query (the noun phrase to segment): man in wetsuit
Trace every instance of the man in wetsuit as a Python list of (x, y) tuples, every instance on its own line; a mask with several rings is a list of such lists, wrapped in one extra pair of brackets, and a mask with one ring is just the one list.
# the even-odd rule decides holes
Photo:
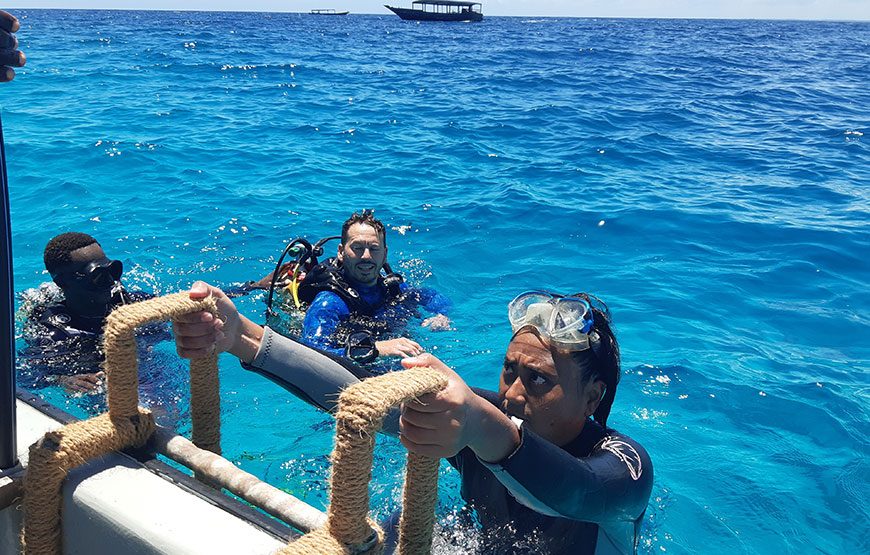
[[(100, 347), (100, 340), (105, 318), (115, 306), (151, 298), (150, 293), (126, 291), (120, 283), (123, 267), (121, 261), (108, 259), (99, 243), (90, 235), (77, 232), (67, 232), (52, 238), (45, 247), (44, 254), (45, 267), (63, 294), (63, 301), (36, 309), (25, 324), (25, 338), (29, 345), (22, 353), (22, 384), (33, 389), (56, 383), (70, 393), (94, 393), (100, 390), (104, 377), (99, 367), (103, 357)], [(166, 328), (145, 327), (140, 335), (168, 337)]]
[[(361, 362), (368, 362), (380, 356), (413, 356), (423, 352), (422, 346), (407, 337), (388, 338), (422, 307), (433, 316), (423, 320), (422, 326), (435, 330), (449, 329), (450, 321), (446, 315), (451, 302), (431, 288), (410, 288), (397, 273), (382, 274), (387, 258), (386, 230), (383, 223), (367, 210), (360, 213), (354, 213), (342, 226), (341, 243), (336, 257), (321, 264), (304, 279), (302, 287), (317, 290), (304, 319), (301, 337), (304, 343), (335, 354), (351, 356)], [(370, 344), (370, 349), (359, 349), (365, 341)]]
[[(501, 371), (498, 392), (470, 389), (457, 374), (429, 354), (403, 360), (403, 366), (430, 366), (448, 377), (448, 386), (442, 391), (403, 405), (400, 418), (387, 417), (384, 432), (398, 434), (409, 449), (429, 456), (446, 457), (461, 474), (463, 496), (483, 527), (480, 552), (557, 555), (634, 553), (654, 480), (650, 457), (638, 442), (606, 426), (620, 376), (619, 350), (605, 305), (585, 293), (568, 297), (527, 292), (509, 304), (509, 318), (514, 332)], [(241, 360), (244, 367), (272, 379), (306, 401), (325, 410), (334, 410), (339, 390), (367, 376), (365, 371), (347, 362), (316, 351), (258, 325), (238, 313), (231, 301), (218, 289), (198, 281), (190, 291), (191, 299), (216, 298), (220, 320), (205, 311), (184, 316), (174, 326), (178, 351), (183, 357), (198, 358), (215, 351), (229, 351)]]

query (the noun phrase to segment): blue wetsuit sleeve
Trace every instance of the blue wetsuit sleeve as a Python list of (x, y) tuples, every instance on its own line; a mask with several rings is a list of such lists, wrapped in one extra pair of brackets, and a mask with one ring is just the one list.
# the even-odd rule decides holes
[(417, 290), (420, 304), (425, 310), (431, 314), (435, 315), (439, 314), (448, 315), (452, 307), (452, 303), (448, 298), (432, 288), (422, 288)]
[(551, 516), (602, 524), (621, 522), (635, 522), (644, 513), (652, 487), (653, 471), (649, 456), (641, 446), (629, 438), (612, 431), (595, 448), (589, 456), (578, 458), (523, 427), (520, 447), (505, 460), (494, 464), (481, 461), (511, 493), (519, 502), (540, 513)]
[(345, 302), (337, 294), (327, 291), (322, 291), (316, 295), (307, 311), (304, 319), (301, 340), (308, 345), (340, 356), (344, 354), (344, 347), (335, 343), (334, 334), (340, 323), (350, 315), (350, 311)]

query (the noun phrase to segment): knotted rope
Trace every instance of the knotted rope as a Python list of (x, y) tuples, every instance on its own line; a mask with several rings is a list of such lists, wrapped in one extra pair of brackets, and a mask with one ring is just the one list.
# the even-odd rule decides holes
[[(398, 404), (444, 388), (448, 382), (444, 376), (428, 368), (415, 368), (367, 379), (344, 390), (340, 396), (338, 405), (335, 446), (332, 455), (331, 498), (326, 525), (279, 550), (277, 555), (345, 555), (378, 554), (382, 552), (383, 531), (368, 518), (369, 502), (368, 486), (371, 476), (375, 436), (390, 408)], [(434, 510), (437, 497), (438, 460), (409, 452), (403, 496), (403, 510), (400, 522), (398, 553), (402, 555), (421, 555), (430, 553), (434, 520)]]
[[(46, 433), (44, 437), (30, 447), (28, 468), (25, 479), (23, 548), (28, 555), (59, 555), (61, 551), (61, 528), (62, 484), (70, 470), (100, 456), (129, 447), (143, 446), (156, 428), (150, 411), (139, 406), (137, 351), (134, 332), (136, 328), (149, 323), (167, 321), (187, 313), (205, 310), (216, 314), (215, 301), (210, 297), (204, 301), (191, 301), (186, 293), (178, 293), (116, 308), (107, 318), (103, 340), (107, 381), (109, 412), (85, 421), (69, 424), (58, 430)], [(219, 389), (216, 354), (205, 358), (191, 361), (191, 410), (194, 442), (198, 447), (220, 453), (220, 418)]]

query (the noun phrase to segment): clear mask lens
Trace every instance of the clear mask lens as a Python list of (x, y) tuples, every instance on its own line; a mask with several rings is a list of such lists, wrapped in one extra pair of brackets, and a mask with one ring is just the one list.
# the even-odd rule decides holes
[(552, 336), (557, 337), (566, 337), (571, 338), (586, 334), (592, 327), (591, 307), (585, 300), (577, 298), (564, 298), (558, 300), (555, 305), (549, 324), (549, 331)]
[(543, 331), (545, 330), (553, 310), (552, 297), (545, 294), (534, 292), (521, 294), (508, 304), (509, 319), (513, 330), (515, 331), (526, 325), (534, 325)]

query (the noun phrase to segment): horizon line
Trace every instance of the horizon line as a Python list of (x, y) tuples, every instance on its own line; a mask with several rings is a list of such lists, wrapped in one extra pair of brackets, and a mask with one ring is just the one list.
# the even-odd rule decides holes
[[(590, 16), (568, 15), (489, 15), (483, 14), (487, 17), (510, 18), (521, 18), (580, 19), (613, 19), (648, 20), (733, 21), (760, 21), (850, 23), (870, 23), (870, 19), (807, 19), (793, 18), (743, 17), (677, 16), (654, 17), (648, 16)], [(310, 11), (274, 11), (252, 10), (222, 10), (200, 9), (130, 8), (101, 8), (31, 7), (27, 8), (19, 7), (6, 7), (5, 11), (12, 13), (23, 11), (102, 11), (141, 12), (171, 12), (204, 13), (289, 14), (310, 15)], [(394, 17), (392, 13), (350, 12), (346, 15), (369, 15)]]

